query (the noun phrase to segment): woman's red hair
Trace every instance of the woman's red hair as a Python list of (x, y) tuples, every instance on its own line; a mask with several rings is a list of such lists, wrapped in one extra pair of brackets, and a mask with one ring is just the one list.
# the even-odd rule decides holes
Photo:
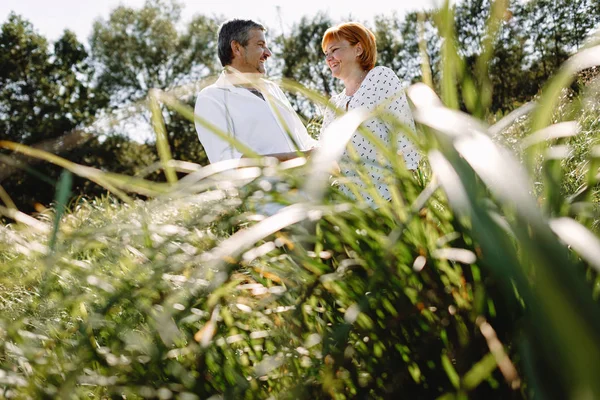
[(361, 24), (356, 22), (347, 22), (328, 29), (325, 33), (322, 40), (322, 49), (325, 53), (328, 43), (334, 41), (346, 40), (353, 46), (360, 43), (364, 52), (359, 57), (359, 63), (364, 70), (367, 71), (371, 70), (375, 65), (377, 54), (376, 38), (374, 34), (367, 28)]

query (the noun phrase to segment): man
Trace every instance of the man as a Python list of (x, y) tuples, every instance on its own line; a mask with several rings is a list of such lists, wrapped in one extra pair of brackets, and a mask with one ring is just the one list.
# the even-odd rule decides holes
[(273, 156), (281, 160), (287, 160), (309, 151), (316, 145), (316, 141), (312, 139), (282, 91), (277, 85), (263, 78), (265, 71), (265, 62), (272, 54), (267, 45), (264, 27), (254, 21), (234, 19), (224, 23), (219, 30), (218, 39), (218, 56), (225, 70), (214, 84), (203, 89), (196, 100), (195, 113), (200, 120), (195, 125), (200, 140), (211, 163), (229, 159), (237, 159), (243, 156), (243, 147), (234, 144), (215, 132), (216, 128), (257, 154)]

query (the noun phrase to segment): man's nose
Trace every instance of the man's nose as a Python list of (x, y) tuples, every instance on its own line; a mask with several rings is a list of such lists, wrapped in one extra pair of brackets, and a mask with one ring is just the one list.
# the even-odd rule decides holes
[(268, 57), (270, 57), (272, 54), (269, 48), (267, 48), (269, 47), (265, 48), (264, 54)]

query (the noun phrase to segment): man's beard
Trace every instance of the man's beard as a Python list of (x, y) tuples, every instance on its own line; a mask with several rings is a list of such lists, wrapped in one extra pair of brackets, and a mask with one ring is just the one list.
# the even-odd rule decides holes
[(245, 54), (244, 57), (244, 61), (245, 61), (247, 65), (251, 65), (252, 67), (256, 69), (256, 72), (262, 74), (266, 74), (266, 67), (264, 63), (261, 64), (259, 59), (259, 64), (255, 66), (256, 65), (254, 65), (248, 61), (247, 54)]

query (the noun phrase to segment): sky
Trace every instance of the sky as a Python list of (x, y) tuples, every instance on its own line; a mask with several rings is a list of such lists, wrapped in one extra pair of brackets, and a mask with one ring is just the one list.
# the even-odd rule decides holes
[[(433, 0), (367, 0), (359, 1), (353, 0), (339, 1), (307, 0), (257, 0), (253, 1), (225, 0), (200, 1), (186, 0), (179, 0), (184, 6), (182, 15), (184, 23), (196, 14), (213, 15), (223, 15), (227, 18), (249, 18), (259, 21), (274, 30), (288, 32), (294, 23), (304, 15), (313, 16), (319, 11), (324, 11), (335, 21), (352, 19), (370, 23), (375, 15), (383, 14), (388, 15), (395, 11), (401, 16), (410, 11), (433, 7)], [(4, 23), (12, 10), (31, 22), (36, 30), (51, 41), (58, 39), (64, 30), (68, 28), (76, 33), (80, 41), (87, 42), (94, 20), (99, 17), (107, 19), (111, 10), (122, 4), (134, 8), (141, 8), (146, 0), (1, 0), (0, 5), (0, 22)]]

